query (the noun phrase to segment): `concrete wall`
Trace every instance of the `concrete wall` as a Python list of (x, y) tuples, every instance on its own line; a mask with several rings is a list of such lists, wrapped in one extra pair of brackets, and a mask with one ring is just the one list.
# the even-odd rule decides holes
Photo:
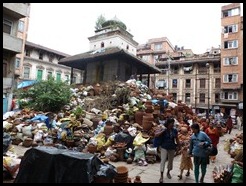
[[(104, 42), (104, 48), (113, 47), (118, 46), (118, 47), (126, 50), (134, 55), (136, 55), (136, 47), (127, 40), (122, 37), (123, 36), (117, 35), (113, 35), (106, 38), (96, 39), (95, 41), (91, 41), (90, 44), (90, 50), (94, 50), (101, 49), (101, 43)], [(127, 49), (127, 44), (129, 47), (128, 51)]]

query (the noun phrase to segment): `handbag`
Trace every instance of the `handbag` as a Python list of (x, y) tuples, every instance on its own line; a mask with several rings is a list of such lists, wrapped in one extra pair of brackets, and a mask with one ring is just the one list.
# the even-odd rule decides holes
[(205, 150), (205, 152), (207, 155), (208, 156), (216, 156), (218, 153), (218, 149), (212, 145), (208, 146), (207, 146)]

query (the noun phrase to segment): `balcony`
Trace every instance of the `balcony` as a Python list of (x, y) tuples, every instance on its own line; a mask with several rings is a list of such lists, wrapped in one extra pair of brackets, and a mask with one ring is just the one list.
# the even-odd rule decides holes
[(21, 53), (22, 49), (23, 40), (19, 38), (11, 36), (11, 35), (4, 33), (3, 34), (3, 49), (11, 51), (15, 53)]
[(3, 3), (3, 13), (11, 16), (17, 19), (19, 19), (29, 16), (30, 8), (29, 3)]

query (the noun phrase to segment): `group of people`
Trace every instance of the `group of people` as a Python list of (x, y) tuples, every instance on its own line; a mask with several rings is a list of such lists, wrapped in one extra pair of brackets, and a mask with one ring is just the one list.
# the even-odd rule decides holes
[[(190, 170), (193, 170), (193, 166), (194, 164), (194, 174), (196, 183), (203, 183), (207, 168), (207, 164), (209, 164), (210, 160), (214, 163), (216, 156), (211, 156), (206, 153), (207, 147), (211, 146), (216, 149), (219, 142), (219, 138), (222, 134), (220, 127), (215, 127), (213, 123), (210, 123), (208, 128), (204, 131), (200, 130), (200, 126), (198, 123), (194, 123), (190, 126), (189, 126), (192, 131), (192, 135), (188, 139), (188, 141), (179, 140), (178, 135), (178, 131), (176, 127), (174, 127), (175, 120), (172, 118), (167, 118), (166, 123), (165, 121), (163, 132), (158, 134), (162, 141), (159, 147), (161, 160), (160, 165), (160, 177), (159, 182), (163, 184), (163, 177), (166, 161), (167, 159), (167, 171), (166, 175), (170, 180), (172, 177), (170, 172), (173, 168), (173, 161), (175, 156), (175, 152), (176, 152), (178, 148), (181, 152), (180, 173), (178, 176), (181, 180), (183, 175), (184, 170), (187, 170), (186, 176), (190, 176)], [(201, 168), (201, 175), (199, 180), (200, 170)], [(193, 163), (191, 158), (193, 156)]]

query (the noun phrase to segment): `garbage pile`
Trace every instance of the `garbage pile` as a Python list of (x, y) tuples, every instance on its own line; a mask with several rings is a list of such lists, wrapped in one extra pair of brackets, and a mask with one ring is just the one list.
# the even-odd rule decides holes
[(85, 86), (81, 85), (71, 90), (73, 94), (70, 104), (64, 106), (62, 110), (55, 113), (30, 110), (26, 108), (16, 112), (9, 112), (4, 115), (3, 128), (5, 133), (9, 134), (11, 140), (11, 144), (17, 145), (21, 145), (28, 148), (32, 147), (45, 146), (55, 147), (59, 149), (67, 149), (83, 153), (88, 153), (93, 154), (102, 159), (107, 159), (112, 162), (121, 161), (128, 163), (136, 162), (140, 166), (145, 166), (149, 163), (155, 163), (158, 159), (158, 155), (157, 148), (153, 146), (154, 133), (158, 128), (158, 126), (164, 124), (167, 117), (174, 117), (176, 127), (180, 132), (179, 137), (181, 141), (187, 141), (191, 133), (190, 126), (193, 122), (197, 122), (203, 127), (204, 120), (193, 113), (191, 106), (188, 105), (179, 100), (177, 103), (173, 102), (173, 95), (166, 95), (164, 90), (150, 89), (139, 81), (132, 79), (125, 82), (108, 82), (108, 83)]

